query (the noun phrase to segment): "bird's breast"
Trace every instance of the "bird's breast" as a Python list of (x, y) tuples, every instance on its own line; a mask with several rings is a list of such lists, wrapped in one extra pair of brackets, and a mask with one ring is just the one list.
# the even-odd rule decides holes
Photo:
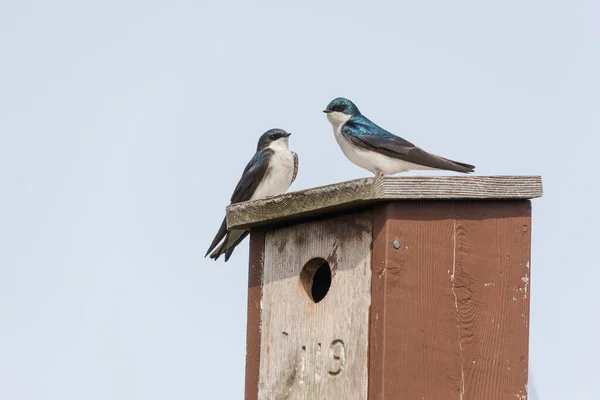
[(251, 199), (256, 199), (278, 195), (284, 193), (288, 188), (292, 181), (294, 170), (294, 165), (293, 154), (288, 150), (275, 150), (269, 162), (269, 166), (263, 179), (255, 191)]
[(334, 127), (334, 135), (342, 151), (347, 158), (354, 163), (364, 168), (365, 168), (363, 159), (366, 154), (351, 143), (350, 140), (345, 137), (342, 131), (344, 124), (339, 125)]

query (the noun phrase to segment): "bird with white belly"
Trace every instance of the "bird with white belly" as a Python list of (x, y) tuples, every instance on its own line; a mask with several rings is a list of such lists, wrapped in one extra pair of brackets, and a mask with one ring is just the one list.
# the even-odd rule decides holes
[(335, 137), (342, 151), (351, 162), (379, 176), (414, 170), (446, 170), (467, 173), (474, 172), (475, 167), (472, 165), (444, 158), (427, 152), (416, 146), (410, 142), (387, 131), (377, 125), (364, 116), (353, 102), (345, 98), (340, 97), (332, 100), (324, 111), (333, 127)]
[[(284, 193), (295, 179), (298, 171), (298, 155), (288, 149), (288, 139), (291, 134), (281, 129), (271, 129), (263, 134), (258, 141), (256, 153), (247, 165), (231, 197), (231, 203), (260, 199)], [(216, 260), (224, 253), (226, 262), (229, 259), (234, 249), (248, 234), (249, 230), (228, 230), (225, 218), (218, 231), (205, 256), (210, 254), (210, 258)]]

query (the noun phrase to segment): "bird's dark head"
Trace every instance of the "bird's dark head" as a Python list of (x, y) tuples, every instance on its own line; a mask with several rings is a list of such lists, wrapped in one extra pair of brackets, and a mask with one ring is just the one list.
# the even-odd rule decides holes
[(335, 127), (346, 122), (355, 115), (360, 115), (360, 112), (356, 106), (353, 102), (343, 97), (339, 97), (331, 101), (323, 112), (327, 114), (327, 118)]
[(287, 149), (288, 147), (288, 137), (292, 134), (280, 129), (270, 129), (261, 136), (258, 142), (257, 150), (262, 150), (266, 148), (276, 148), (281, 147)]
[(350, 116), (360, 114), (360, 113), (356, 105), (351, 101), (347, 99), (342, 97), (338, 97), (330, 102), (324, 111), (325, 113), (329, 114), (337, 112)]

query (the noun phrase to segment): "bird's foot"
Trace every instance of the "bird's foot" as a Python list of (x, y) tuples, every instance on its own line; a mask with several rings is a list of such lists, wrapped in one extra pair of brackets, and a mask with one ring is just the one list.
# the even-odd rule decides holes
[(377, 170), (377, 171), (375, 175), (375, 180), (379, 180), (383, 178), (384, 176), (383, 172), (381, 170)]

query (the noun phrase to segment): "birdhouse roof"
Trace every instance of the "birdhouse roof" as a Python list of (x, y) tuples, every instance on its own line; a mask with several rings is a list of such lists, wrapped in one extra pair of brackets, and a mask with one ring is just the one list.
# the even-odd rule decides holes
[(386, 176), (378, 178), (367, 178), (354, 180), (287, 193), (268, 198), (232, 204), (227, 207), (227, 224), (229, 229), (236, 228), (245, 229), (287, 221), (309, 219), (328, 214), (367, 206), (376, 202), (416, 200), (521, 200), (541, 197), (543, 193), (542, 180), (540, 176)]

